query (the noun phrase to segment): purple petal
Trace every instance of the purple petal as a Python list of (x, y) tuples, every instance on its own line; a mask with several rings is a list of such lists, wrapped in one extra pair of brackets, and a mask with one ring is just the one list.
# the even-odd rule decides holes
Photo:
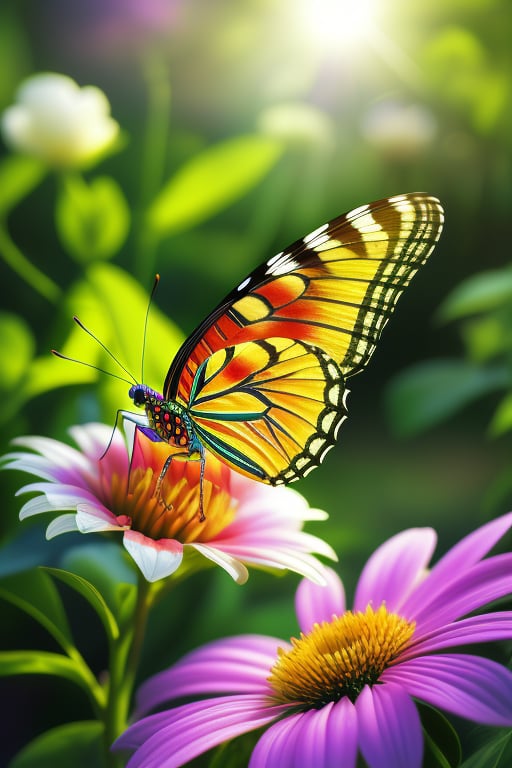
[(398, 611), (404, 601), (422, 578), (434, 550), (437, 538), (434, 530), (430, 528), (416, 528), (406, 530), (394, 536), (378, 548), (366, 563), (359, 580), (354, 601), (354, 610), (364, 612), (370, 603), (377, 609), (385, 601), (389, 611)]
[(438, 594), (444, 592), (449, 584), (455, 580), (462, 574), (467, 573), (477, 562), (483, 558), (508, 530), (512, 524), (512, 513), (509, 513), (479, 528), (463, 539), (450, 550), (432, 569), (427, 579), (417, 588), (403, 607), (404, 615), (414, 615), (419, 607), (428, 602), (436, 602)]
[[(305, 713), (299, 713), (290, 716), (273, 724), (264, 733), (256, 745), (251, 756), (248, 768), (284, 768), (298, 768), (298, 763), (295, 762), (295, 747), (298, 735), (304, 722)], [(315, 764), (320, 766), (320, 762)]]
[(301, 581), (296, 592), (295, 607), (299, 625), (302, 632), (308, 633), (316, 622), (331, 621), (333, 615), (342, 615), (346, 609), (345, 594), (342, 582), (337, 574), (331, 568), (325, 568), (324, 572), (327, 579), (327, 586), (319, 586), (306, 579)]
[(500, 726), (512, 726), (512, 672), (496, 662), (478, 656), (453, 654), (445, 654), (437, 656), (425, 657), (409, 660), (385, 670), (381, 678), (386, 684), (391, 681), (399, 685), (411, 695), (436, 707), (473, 721), (484, 724)]
[(356, 708), (348, 698), (343, 698), (333, 706), (329, 713), (326, 731), (326, 745), (323, 768), (352, 768), (356, 765), (358, 742), (358, 728)]
[(267, 680), (271, 668), (276, 661), (278, 647), (288, 648), (289, 644), (276, 638), (254, 635), (244, 635), (211, 642), (188, 654), (172, 667), (151, 677), (140, 686), (137, 696), (137, 711), (139, 716), (168, 701), (185, 696), (213, 693), (235, 693), (268, 694), (270, 690)]
[(501, 640), (508, 640), (512, 638), (512, 612), (497, 612), (492, 614), (485, 614), (464, 619), (440, 628), (415, 642), (401, 654), (400, 659), (403, 660), (415, 657), (457, 645), (478, 643)]
[(265, 697), (241, 695), (217, 698), (191, 704), (187, 704), (164, 713), (146, 718), (133, 726), (115, 742), (114, 748), (117, 750), (132, 746), (137, 742), (140, 746), (127, 764), (127, 768), (178, 768), (199, 755), (227, 740), (270, 723), (286, 710), (286, 707), (271, 707)]
[(404, 615), (417, 622), (417, 631), (419, 636), (443, 626), (512, 592), (512, 554), (508, 553), (481, 561), (447, 582), (443, 588), (439, 583), (430, 596), (425, 595), (421, 605), (414, 596), (403, 610)]
[(357, 717), (355, 707), (346, 697), (335, 703), (330, 703), (319, 710), (311, 710), (306, 713), (296, 738), (293, 768), (309, 768), (313, 766), (317, 768), (355, 768), (356, 763), (358, 742), (357, 735)]
[(423, 756), (423, 740), (419, 715), (411, 698), (400, 685), (386, 684), (384, 685), (366, 686), (357, 698), (355, 705), (358, 721), (360, 749), (370, 768), (421, 768)]
[(289, 716), (285, 719), (274, 724), (265, 732), (254, 749), (249, 768), (325, 768), (355, 768), (357, 755), (357, 725), (356, 712), (352, 703), (346, 698), (335, 704), (330, 703), (319, 710), (310, 710), (306, 712)]

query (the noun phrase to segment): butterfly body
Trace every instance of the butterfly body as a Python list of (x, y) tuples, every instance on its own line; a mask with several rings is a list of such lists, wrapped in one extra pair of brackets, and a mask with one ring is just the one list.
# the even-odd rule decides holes
[(174, 401), (166, 401), (161, 394), (145, 385), (137, 384), (130, 388), (129, 395), (136, 406), (144, 408), (148, 422), (149, 427), (142, 430), (154, 440), (161, 440), (190, 454), (201, 451), (202, 447), (195, 433), (193, 423), (185, 407)]
[(255, 269), (202, 322), (179, 349), (167, 373), (162, 394), (140, 384), (129, 390), (134, 403), (145, 408), (149, 426), (141, 429), (153, 439), (165, 440), (187, 455), (198, 454), (204, 471), (205, 448), (212, 452), (232, 468), (252, 478), (275, 485), (292, 482), (318, 466), (335, 442), (339, 428), (346, 415), (346, 379), (364, 370), (400, 295), (430, 254), (441, 233), (444, 215), (439, 200), (422, 193), (400, 195), (362, 206), (319, 227)]

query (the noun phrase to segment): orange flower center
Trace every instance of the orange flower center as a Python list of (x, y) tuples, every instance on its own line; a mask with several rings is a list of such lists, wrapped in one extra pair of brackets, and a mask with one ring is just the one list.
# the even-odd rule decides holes
[(354, 702), (364, 686), (375, 684), (381, 674), (406, 646), (414, 631), (415, 623), (407, 621), (396, 614), (388, 612), (384, 604), (376, 611), (369, 605), (365, 613), (348, 611), (339, 617), (334, 617), (332, 621), (314, 625), (310, 633), (291, 640), (293, 646), (291, 650), (278, 649), (278, 659), (272, 669), (269, 681), (275, 691), (274, 698), (279, 703), (290, 703), (299, 705), (301, 709), (320, 708), (329, 702), (337, 701), (346, 695)]
[(128, 481), (115, 475), (107, 480), (102, 475), (102, 494), (108, 507), (116, 516), (120, 525), (138, 531), (151, 539), (172, 538), (184, 543), (210, 541), (231, 522), (235, 513), (236, 501), (230, 496), (227, 468), (213, 457), (208, 457), (206, 475), (203, 481), (203, 509), (205, 520), (200, 520), (200, 462), (188, 459), (174, 458), (161, 478), (162, 468), (169, 453), (169, 447), (162, 443), (153, 443), (145, 461), (131, 469)]

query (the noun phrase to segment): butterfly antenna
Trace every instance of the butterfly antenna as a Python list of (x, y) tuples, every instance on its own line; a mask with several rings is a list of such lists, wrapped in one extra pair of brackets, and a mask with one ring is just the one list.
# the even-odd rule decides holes
[(145, 355), (146, 341), (148, 320), (150, 308), (160, 279), (160, 276), (157, 272), (150, 295), (146, 311), (144, 324), (143, 337), (142, 351), (141, 362), (141, 382), (144, 382), (144, 367)]
[[(129, 376), (132, 381), (126, 383), (138, 383), (135, 378), (121, 363), (99, 338), (92, 333), (79, 319), (76, 315), (73, 319), (79, 327), (95, 340), (106, 352), (121, 369)], [(126, 380), (119, 376), (117, 377), (113, 374), (109, 374), (126, 382)], [(109, 372), (104, 371), (98, 368), (96, 369), (108, 374)], [(89, 366), (95, 368), (95, 366), (91, 365)], [(74, 361), (78, 363), (82, 361)]]
[(112, 377), (122, 381), (130, 385), (133, 383), (129, 380), (123, 377), (99, 367), (89, 363), (67, 356), (60, 352), (52, 348), (51, 352), (54, 356), (69, 361), (88, 367)]

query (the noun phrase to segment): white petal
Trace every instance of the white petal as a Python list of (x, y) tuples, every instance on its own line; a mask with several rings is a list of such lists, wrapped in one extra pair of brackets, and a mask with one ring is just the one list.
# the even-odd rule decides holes
[(123, 539), (124, 546), (140, 569), (147, 581), (154, 582), (170, 575), (178, 569), (183, 559), (183, 546), (175, 540), (167, 539), (153, 540), (136, 531), (130, 530), (125, 532)]
[(191, 546), (207, 558), (214, 562), (228, 572), (237, 584), (243, 584), (247, 581), (249, 573), (243, 563), (224, 552), (204, 544), (194, 543), (184, 546)]
[(90, 504), (84, 503), (77, 506), (76, 522), (78, 530), (82, 533), (103, 532), (103, 531), (124, 530), (117, 521), (116, 517), (107, 509), (101, 505)]
[(31, 516), (55, 510), (53, 508), (48, 502), (45, 496), (40, 496), (31, 499), (22, 506), (19, 515), (19, 519), (23, 520)]
[(72, 513), (61, 515), (49, 524), (46, 531), (46, 539), (49, 540), (61, 534), (69, 532), (76, 532), (77, 530), (76, 515)]

